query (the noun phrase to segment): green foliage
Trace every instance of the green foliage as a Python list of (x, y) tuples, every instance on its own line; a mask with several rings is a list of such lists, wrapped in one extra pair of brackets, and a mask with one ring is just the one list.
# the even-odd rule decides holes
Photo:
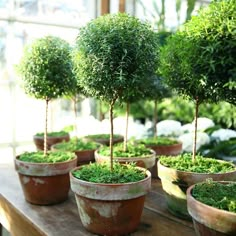
[[(47, 135), (49, 137), (59, 137), (68, 135), (68, 132), (64, 131), (57, 131), (53, 132), (48, 132)], [(41, 136), (44, 137), (44, 133), (42, 132), (34, 134), (37, 136)]]
[(225, 184), (219, 182), (215, 182), (208, 180), (205, 182), (203, 182), (195, 185), (192, 191), (192, 196), (197, 200), (205, 204), (219, 209), (228, 211), (236, 213), (236, 183), (234, 182), (229, 183)]
[(236, 170), (235, 166), (230, 162), (224, 161), (219, 162), (218, 160), (211, 158), (206, 158), (200, 155), (196, 155), (196, 159), (193, 163), (191, 155), (190, 153), (184, 153), (174, 157), (161, 156), (160, 159), (161, 164), (168, 167), (181, 171), (195, 172), (198, 173), (223, 173), (231, 171)]
[(147, 91), (150, 80), (155, 73), (157, 64), (159, 59), (158, 41), (156, 33), (152, 30), (149, 24), (143, 23), (137, 18), (125, 14), (119, 13), (117, 14), (110, 14), (99, 17), (93, 20), (80, 30), (77, 40), (77, 53), (75, 57), (76, 71), (81, 85), (89, 95), (110, 103), (115, 101), (119, 98), (122, 101), (127, 101), (127, 99), (142, 98)]
[(169, 137), (164, 137), (158, 136), (160, 137), (151, 137), (144, 139), (138, 140), (138, 142), (146, 145), (170, 145), (177, 144), (178, 142), (177, 140), (168, 138)]
[(86, 165), (82, 166), (79, 170), (72, 172), (73, 176), (79, 179), (90, 182), (101, 183), (109, 183), (113, 184), (124, 183), (137, 182), (144, 179), (146, 176), (145, 172), (137, 168), (136, 169), (134, 164), (125, 165), (121, 165), (121, 164), (115, 162), (114, 164), (114, 168), (112, 172), (110, 170), (109, 164), (107, 163), (100, 164), (94, 163), (89, 164), (91, 165)]
[(236, 138), (230, 138), (232, 139), (222, 141), (212, 140), (209, 144), (203, 145), (198, 149), (198, 152), (202, 153), (202, 155), (209, 157), (214, 156), (214, 158), (221, 159), (225, 157), (236, 157)]
[[(125, 152), (123, 148), (123, 143), (118, 143), (114, 145), (113, 150), (114, 148), (113, 153), (114, 157), (122, 157), (126, 158), (133, 157), (146, 157), (152, 154), (151, 150), (148, 148), (143, 144), (134, 144), (133, 142), (129, 142), (127, 145), (127, 149)], [(99, 149), (99, 154), (105, 156), (109, 156), (110, 154), (110, 152), (109, 147), (105, 146), (104, 146)]]
[(185, 24), (181, 30), (167, 40), (167, 45), (162, 48), (160, 56), (160, 71), (169, 85), (177, 90), (181, 94), (193, 99), (198, 98), (200, 103), (205, 101), (216, 102), (220, 100), (224, 100), (236, 105), (235, 95), (236, 91), (234, 86), (229, 86), (230, 81), (235, 81), (236, 71), (236, 55), (235, 32), (236, 23), (235, 19), (236, 13), (236, 0), (223, 0), (221, 1), (214, 1), (207, 7), (200, 10), (198, 16), (193, 17), (190, 21)]
[(94, 142), (85, 142), (82, 140), (75, 138), (67, 142), (64, 142), (58, 143), (54, 145), (55, 149), (59, 150), (70, 151), (74, 152), (74, 151), (91, 150), (96, 150), (99, 146), (100, 145)]
[(76, 85), (76, 81), (73, 72), (73, 66), (71, 52), (71, 48), (69, 44), (64, 40), (54, 36), (45, 36), (47, 37), (36, 39), (31, 45), (27, 45), (25, 49), (24, 54), (17, 68), (17, 69), (23, 80), (23, 85), (26, 93), (38, 99), (48, 99), (48, 100), (60, 97), (63, 95), (68, 94)]
[(42, 163), (53, 163), (62, 162), (74, 159), (75, 157), (76, 156), (72, 153), (66, 152), (48, 152), (46, 156), (44, 154), (42, 151), (38, 151), (36, 152), (26, 152), (20, 155), (19, 160), (27, 162)]

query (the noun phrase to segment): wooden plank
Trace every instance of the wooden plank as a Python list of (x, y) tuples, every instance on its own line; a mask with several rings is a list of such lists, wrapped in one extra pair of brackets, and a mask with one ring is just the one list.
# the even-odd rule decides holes
[(126, 0), (119, 0), (119, 12), (123, 12), (121, 13), (125, 12), (125, 10)]
[(110, 12), (110, 0), (101, 0), (101, 15), (102, 15), (106, 14)]
[[(86, 231), (80, 220), (74, 194), (70, 191), (68, 200), (63, 203), (51, 206), (39, 206), (30, 204), (25, 201), (17, 175), (13, 167), (4, 168), (0, 166), (0, 221), (6, 229), (10, 232), (12, 236), (38, 236), (51, 235), (62, 236), (66, 235), (75, 236), (90, 236), (95, 235)], [(182, 236), (190, 236), (195, 235), (191, 223), (176, 218), (168, 213), (166, 209), (163, 191), (159, 180), (153, 180), (152, 191), (146, 196), (145, 207), (142, 215), (140, 224), (136, 232), (128, 235), (133, 236), (167, 236), (176, 236), (176, 232)]]

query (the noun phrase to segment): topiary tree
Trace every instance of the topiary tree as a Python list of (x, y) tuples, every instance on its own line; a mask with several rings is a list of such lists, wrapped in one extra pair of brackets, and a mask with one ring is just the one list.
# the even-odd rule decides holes
[(164, 98), (170, 97), (172, 93), (171, 92), (170, 88), (167, 87), (163, 81), (163, 79), (159, 77), (156, 76), (153, 82), (153, 84), (150, 88), (148, 95), (146, 97), (147, 100), (150, 100), (154, 102), (153, 117), (153, 136), (156, 137), (157, 137), (157, 130), (156, 125), (158, 120), (157, 111), (157, 107), (158, 101), (160, 101)]
[(77, 63), (77, 74), (80, 79), (80, 83), (87, 93), (93, 97), (109, 103), (109, 110), (111, 131), (110, 140), (110, 148), (111, 170), (113, 169), (113, 111), (114, 105), (118, 99), (121, 101), (125, 101), (127, 97), (136, 97), (137, 92), (142, 95), (142, 90), (147, 82), (147, 78), (151, 78), (155, 73), (158, 60), (158, 43), (156, 34), (151, 28), (149, 24), (142, 22), (136, 18), (123, 13), (109, 14), (98, 18), (88, 23), (85, 27), (81, 29), (77, 39), (78, 55), (74, 58)]
[(73, 73), (73, 65), (72, 61), (71, 48), (69, 44), (64, 40), (58, 37), (52, 36), (45, 36), (47, 37), (36, 39), (31, 45), (27, 45), (25, 49), (24, 54), (18, 66), (17, 65), (17, 69), (22, 78), (23, 82), (23, 86), (26, 93), (38, 99), (44, 99), (46, 102), (45, 129), (44, 136), (44, 155), (48, 154), (47, 153), (47, 129), (48, 111), (48, 107), (49, 101), (70, 93), (70, 92), (76, 85), (76, 81), (75, 77)]
[(197, 121), (199, 105), (205, 102), (216, 102), (223, 100), (236, 104), (236, 89), (234, 85), (236, 78), (236, 46), (235, 42), (236, 32), (235, 34), (236, 23), (235, 19), (236, 15), (236, 0), (215, 0), (207, 7), (200, 10), (197, 16), (194, 17), (187, 23), (174, 35), (169, 39), (166, 46), (161, 50), (160, 61), (160, 71), (169, 86), (176, 89), (178, 93), (186, 97), (195, 101), (195, 126), (193, 150), (193, 160), (195, 159), (196, 151), (197, 127)]

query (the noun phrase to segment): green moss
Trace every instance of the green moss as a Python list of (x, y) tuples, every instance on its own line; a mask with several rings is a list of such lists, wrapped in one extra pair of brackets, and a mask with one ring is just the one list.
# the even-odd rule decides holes
[(195, 172), (198, 173), (223, 173), (231, 171), (236, 170), (235, 166), (231, 162), (223, 161), (219, 162), (218, 160), (211, 158), (206, 158), (199, 155), (196, 156), (196, 159), (193, 163), (192, 159), (192, 155), (188, 153), (184, 153), (186, 154), (181, 154), (175, 157), (171, 157), (163, 156), (160, 157), (160, 163), (165, 166), (181, 171)]
[(65, 162), (63, 161), (71, 160), (75, 158), (75, 155), (71, 153), (67, 152), (48, 152), (46, 156), (44, 156), (43, 152), (39, 151), (35, 152), (26, 152), (20, 155), (19, 160), (27, 162), (42, 163), (48, 163)]
[[(116, 157), (125, 157), (123, 158), (132, 157), (146, 157), (150, 155), (152, 153), (150, 149), (146, 147), (145, 146), (144, 144), (140, 144), (136, 145), (133, 143), (128, 143), (127, 147), (127, 151), (124, 151), (123, 148), (123, 143), (117, 143), (119, 144), (115, 144), (113, 148), (113, 156)], [(104, 146), (99, 149), (99, 154), (100, 154), (104, 156), (110, 156), (110, 147)]]
[(192, 191), (192, 193), (193, 197), (197, 199), (199, 201), (207, 205), (212, 206), (219, 209), (228, 211), (236, 213), (236, 183), (234, 182), (226, 184), (211, 181), (207, 181), (202, 183), (196, 184)]
[(169, 137), (151, 137), (144, 139), (138, 141), (141, 143), (147, 145), (170, 145), (177, 144), (178, 142), (177, 140), (168, 138)]
[(110, 170), (110, 165), (107, 163), (100, 164), (94, 163), (90, 163), (92, 164), (82, 166), (79, 170), (72, 172), (73, 176), (79, 179), (90, 182), (101, 183), (114, 183), (112, 184), (121, 183), (125, 183), (136, 182), (141, 180), (145, 178), (146, 176), (145, 172), (140, 170), (140, 169), (135, 168), (135, 164), (126, 165), (122, 165), (116, 162), (115, 162), (113, 166), (113, 171)]
[(56, 143), (58, 144), (54, 145), (55, 149), (67, 151), (73, 151), (71, 152), (77, 151), (90, 150), (94, 150), (98, 148), (99, 146), (100, 145), (94, 142), (86, 142), (79, 139), (71, 139), (70, 141), (66, 142)]
[[(62, 131), (57, 131), (53, 132), (48, 132), (47, 135), (49, 137), (59, 137), (68, 135), (68, 132)], [(36, 133), (36, 136), (42, 136), (43, 137), (44, 136), (44, 132), (39, 132), (41, 133)]]

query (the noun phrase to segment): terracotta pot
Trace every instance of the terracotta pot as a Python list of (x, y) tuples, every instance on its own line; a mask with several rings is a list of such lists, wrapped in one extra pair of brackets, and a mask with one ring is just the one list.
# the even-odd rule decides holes
[[(145, 196), (151, 188), (151, 175), (149, 171), (146, 171), (147, 176), (145, 179), (138, 182), (134, 182), (125, 184), (106, 184), (92, 183), (80, 180), (76, 178), (71, 174), (72, 170), (70, 173), (71, 188), (75, 195), (81, 221), (84, 227), (89, 231), (96, 234), (101, 235), (113, 236), (118, 235), (125, 235), (136, 230), (140, 222), (142, 211), (144, 206)], [(78, 167), (73, 170), (79, 169)]]
[[(136, 165), (140, 167), (147, 168), (147, 169), (152, 167), (155, 165), (156, 155), (154, 151), (153, 150), (149, 150), (151, 151), (151, 154), (144, 157), (126, 157), (128, 158), (120, 157), (114, 157), (114, 160), (116, 160), (120, 163), (129, 163), (133, 162), (137, 164)], [(108, 156), (103, 156), (98, 153), (99, 151), (100, 150), (96, 150), (95, 153), (95, 159), (97, 163), (100, 163), (110, 161), (110, 157)]]
[[(69, 141), (70, 139), (70, 137), (68, 133), (67, 135), (55, 137), (52, 137), (48, 136), (47, 139), (47, 150), (51, 150), (51, 146), (57, 143), (59, 143), (65, 141)], [(34, 135), (33, 138), (34, 143), (38, 151), (39, 150), (44, 150), (44, 136), (40, 136)]]
[[(84, 140), (89, 141), (91, 141), (99, 143), (103, 145), (109, 146), (110, 144), (110, 139), (100, 138), (94, 138), (84, 137)], [(124, 139), (121, 135), (120, 137), (114, 137), (113, 140), (113, 144), (119, 143), (124, 141)]]
[(158, 160), (158, 174), (161, 180), (162, 186), (165, 193), (167, 205), (168, 210), (174, 215), (181, 218), (191, 220), (191, 217), (188, 212), (187, 207), (187, 203), (186, 194), (187, 188), (196, 183), (204, 181), (208, 178), (212, 178), (215, 181), (236, 181), (236, 170), (230, 172), (224, 173), (213, 174), (209, 174), (203, 173), (205, 174), (191, 172), (179, 171), (175, 169), (170, 168), (163, 165)]
[[(94, 150), (80, 150), (74, 151), (74, 152), (77, 157), (77, 166), (83, 165), (85, 164), (89, 164), (91, 162), (95, 162), (95, 157), (94, 153), (96, 149), (92, 149)], [(52, 145), (51, 148), (52, 151), (55, 151), (60, 150), (56, 148), (56, 145)]]
[(152, 173), (152, 178), (158, 178), (158, 167), (157, 169), (158, 156), (162, 155), (169, 156), (175, 156), (181, 153), (182, 151), (182, 144), (180, 141), (179, 143), (170, 145), (146, 145), (146, 147), (148, 147), (155, 151), (157, 156), (155, 163), (155, 165), (150, 169), (151, 175)]
[(200, 202), (193, 197), (191, 193), (193, 188), (194, 188), (194, 184), (188, 188), (187, 193), (187, 204), (189, 213), (192, 217), (196, 234), (196, 235), (201, 236), (224, 236), (228, 235), (235, 236), (236, 234), (236, 213), (234, 213), (222, 210), (212, 207)]
[(70, 187), (69, 172), (72, 168), (76, 167), (77, 161), (77, 157), (71, 160), (63, 162), (53, 163), (35, 163), (20, 161), (18, 155), (15, 160), (15, 168), (18, 173), (20, 181), (26, 201), (27, 201), (33, 204), (42, 205), (50, 205), (59, 203), (64, 201), (68, 198), (68, 194)]

